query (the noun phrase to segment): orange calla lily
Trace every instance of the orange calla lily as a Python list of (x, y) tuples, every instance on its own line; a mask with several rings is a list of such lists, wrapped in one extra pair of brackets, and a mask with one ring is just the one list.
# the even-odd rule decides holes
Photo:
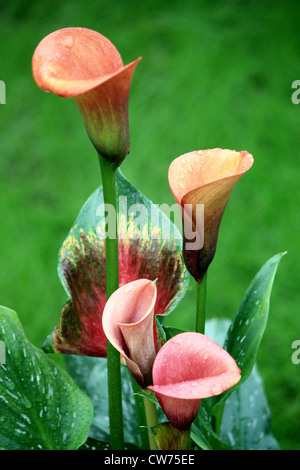
[[(183, 220), (183, 253), (186, 266), (197, 282), (201, 281), (215, 255), (217, 241), (220, 223), (225, 209), (235, 185), (240, 178), (250, 169), (253, 163), (253, 156), (246, 151), (238, 151), (216, 148), (215, 149), (194, 151), (183, 155), (174, 160), (169, 167), (169, 185), (176, 201), (182, 210)], [(185, 225), (192, 224), (194, 237), (203, 240), (203, 245), (192, 248), (188, 245), (192, 240), (187, 238), (187, 231)], [(197, 207), (200, 203), (204, 205), (204, 225), (199, 224), (197, 220)]]
[(103, 314), (102, 321), (104, 333), (111, 343), (123, 356), (130, 372), (139, 385), (143, 388), (152, 382), (152, 367), (156, 352), (155, 340), (156, 328), (154, 322), (154, 311), (156, 299), (156, 287), (154, 282), (146, 279), (140, 279), (124, 285), (115, 291), (108, 300), (104, 309)]
[(162, 408), (173, 427), (182, 432), (188, 430), (196, 416), (202, 399), (217, 395), (234, 386), (241, 379), (241, 372), (233, 358), (222, 348), (210, 338), (199, 333), (188, 332), (179, 334), (169, 340), (162, 346), (155, 359), (152, 372), (154, 385), (147, 387), (154, 391)]
[(74, 27), (58, 30), (48, 35), (39, 43), (33, 55), (32, 64), (33, 77), (40, 88), (47, 92), (51, 92), (62, 97), (73, 97), (81, 113), (88, 134), (98, 153), (116, 167), (119, 166), (129, 152), (129, 135), (128, 106), (130, 86), (133, 73), (140, 58), (125, 66), (119, 53), (112, 43), (105, 37), (99, 33), (85, 28)]

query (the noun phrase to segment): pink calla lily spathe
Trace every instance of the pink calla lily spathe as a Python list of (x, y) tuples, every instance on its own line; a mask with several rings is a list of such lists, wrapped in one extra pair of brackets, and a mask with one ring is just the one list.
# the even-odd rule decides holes
[(206, 336), (199, 333), (187, 332), (175, 336), (164, 344), (155, 358), (152, 374), (153, 378), (153, 386), (147, 387), (155, 392), (158, 400), (169, 421), (174, 428), (182, 432), (188, 430), (199, 410), (201, 399), (217, 395), (234, 386), (240, 379), (241, 373), (235, 361), (223, 348)]
[[(183, 219), (183, 253), (186, 266), (191, 275), (195, 278), (196, 282), (200, 282), (207, 270), (215, 254), (219, 228), (224, 211), (236, 183), (251, 167), (253, 163), (253, 156), (245, 151), (238, 152), (233, 150), (214, 148), (216, 149), (194, 151), (183, 155), (174, 160), (169, 167), (169, 184), (174, 197), (182, 211)], [(193, 240), (187, 239), (187, 232), (185, 228), (185, 221), (191, 219), (193, 231), (199, 239), (203, 240), (203, 244), (198, 248), (189, 248), (188, 244)], [(204, 205), (204, 226), (197, 224), (197, 207), (200, 203)], [(197, 233), (197, 230), (203, 230), (203, 233)]]
[(111, 295), (107, 302), (103, 312), (102, 320), (104, 333), (113, 346), (119, 351), (124, 358), (130, 372), (139, 385), (143, 388), (152, 382), (152, 366), (157, 352), (156, 347), (157, 341), (155, 340), (156, 328), (154, 324), (154, 311), (157, 293), (155, 283), (146, 279), (140, 279), (127, 284), (121, 287)]
[(99, 33), (85, 28), (74, 27), (58, 30), (48, 35), (39, 43), (33, 55), (32, 64), (33, 76), (38, 86), (46, 92), (50, 92), (62, 97), (73, 97), (81, 113), (89, 137), (100, 155), (115, 166), (119, 166), (129, 152), (129, 132), (128, 109), (130, 86), (133, 73), (140, 58), (125, 66), (119, 53), (112, 43), (105, 37)]

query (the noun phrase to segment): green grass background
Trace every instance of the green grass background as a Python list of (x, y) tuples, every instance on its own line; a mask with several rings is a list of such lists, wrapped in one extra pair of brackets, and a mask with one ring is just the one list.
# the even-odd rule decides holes
[[(155, 203), (174, 203), (167, 181), (168, 166), (174, 158), (191, 150), (218, 147), (247, 150), (254, 155), (255, 165), (237, 184), (222, 221), (216, 257), (209, 271), (208, 316), (232, 318), (247, 287), (264, 262), (278, 252), (289, 251), (280, 264), (273, 291), (268, 326), (260, 348), (258, 362), (272, 414), (273, 432), (283, 449), (300, 449), (300, 366), (292, 363), (292, 341), (300, 339), (299, 246), (299, 181), (300, 107), (291, 103), (292, 82), (300, 78), (300, 10), (298, 2), (260, 1), (141, 1), (132, 0), (48, 1), (0, 0), (0, 79), (6, 82), (6, 104), (0, 106), (0, 303), (18, 312), (29, 339), (39, 346), (58, 321), (65, 294), (58, 280), (56, 269), (58, 250), (84, 201), (99, 184), (100, 178), (96, 154), (86, 135), (80, 116), (72, 99), (65, 99), (43, 93), (32, 80), (31, 60), (35, 47), (44, 36), (57, 29), (70, 26), (84, 26), (99, 31), (115, 43), (126, 64), (141, 55), (143, 59), (135, 71), (130, 100), (131, 151), (122, 167), (124, 174)], [(174, 324), (189, 326), (194, 307), (194, 286), (192, 282), (189, 292), (173, 316)]]

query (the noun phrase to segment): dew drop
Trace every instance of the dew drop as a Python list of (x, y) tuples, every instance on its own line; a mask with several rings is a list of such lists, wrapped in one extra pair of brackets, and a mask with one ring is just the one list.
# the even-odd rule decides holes
[(32, 408), (32, 405), (30, 401), (28, 400), (24, 400), (23, 405), (24, 403), (24, 406), (28, 409)]
[(214, 385), (211, 389), (211, 393), (214, 395), (218, 395), (222, 392), (222, 388), (218, 385)]
[(15, 388), (15, 384), (12, 382), (8, 382), (6, 385), (7, 388), (11, 391), (13, 391)]
[(74, 42), (73, 39), (72, 35), (67, 36), (62, 42), (62, 45), (65, 47), (69, 48), (73, 47)]

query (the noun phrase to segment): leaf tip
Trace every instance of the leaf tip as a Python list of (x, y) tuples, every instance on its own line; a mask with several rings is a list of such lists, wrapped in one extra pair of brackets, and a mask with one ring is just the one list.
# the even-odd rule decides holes
[(46, 353), (55, 353), (57, 352), (54, 346), (54, 343), (53, 334), (49, 334), (42, 345), (41, 349)]

